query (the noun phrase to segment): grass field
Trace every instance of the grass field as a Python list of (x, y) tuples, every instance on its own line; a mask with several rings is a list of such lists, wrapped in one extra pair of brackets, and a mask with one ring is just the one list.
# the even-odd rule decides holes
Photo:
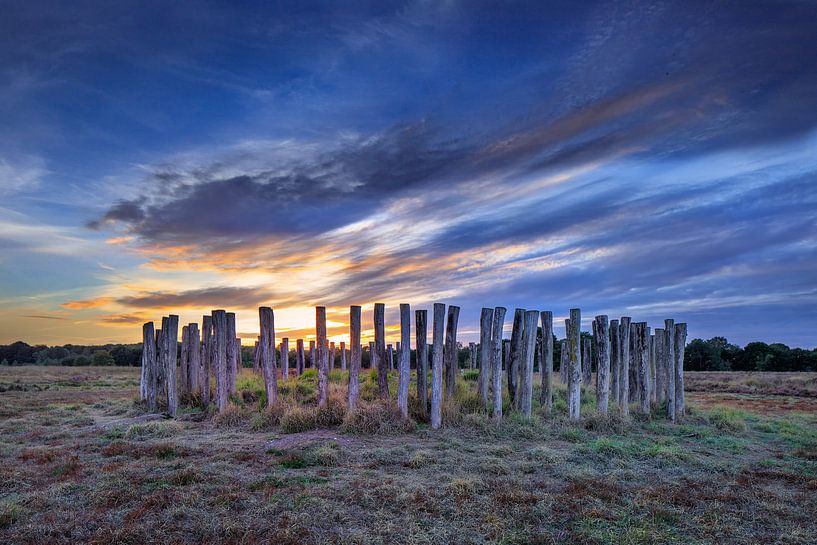
[[(499, 427), (474, 411), (473, 381), (462, 381), (456, 405), (445, 408), (450, 424), (435, 432), (422, 423), (409, 431), (389, 409), (373, 403), (356, 419), (343, 420), (341, 374), (332, 373), (335, 399), (326, 412), (313, 411), (314, 378), (291, 379), (281, 385), (290, 401), (271, 411), (260, 411), (261, 382), (245, 369), (235, 409), (220, 417), (185, 407), (178, 420), (148, 420), (136, 399), (138, 369), (114, 368), (0, 367), (0, 543), (742, 543), (813, 544), (817, 542), (817, 423), (813, 375), (741, 375), (688, 374), (690, 415), (674, 426), (655, 413), (651, 419), (587, 418), (577, 425), (564, 420), (564, 393), (558, 390), (555, 418), (526, 421), (512, 414)], [(366, 372), (361, 391), (371, 398), (375, 386)], [(583, 410), (593, 410), (592, 394)]]

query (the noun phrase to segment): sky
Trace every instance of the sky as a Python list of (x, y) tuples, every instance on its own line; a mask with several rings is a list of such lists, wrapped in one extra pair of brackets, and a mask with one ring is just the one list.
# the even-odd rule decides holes
[(365, 338), (371, 334), (373, 303), (386, 303), (390, 340), (398, 340), (398, 303), (428, 309), (436, 301), (460, 306), (459, 339), (476, 341), (481, 306), (552, 310), (558, 337), (570, 308), (581, 307), (585, 331), (594, 315), (629, 316), (658, 328), (666, 317), (689, 323), (689, 338), (723, 336), (740, 345), (757, 340), (811, 348), (817, 346), (817, 3), (809, 1), (403, 2), (62, 2), (2, 0), (0, 30), (0, 343), (84, 344), (140, 341), (141, 324), (174, 312), (187, 324), (220, 307), (236, 313), (243, 342), (250, 345), (258, 333), (258, 305), (273, 306), (278, 336), (314, 338), (314, 305), (326, 305), (333, 341), (347, 338), (348, 305), (363, 305)]

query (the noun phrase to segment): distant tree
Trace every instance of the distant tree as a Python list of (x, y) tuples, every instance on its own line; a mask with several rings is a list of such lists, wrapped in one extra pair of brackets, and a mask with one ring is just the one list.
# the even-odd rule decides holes
[(92, 361), (94, 366), (110, 366), (114, 365), (115, 361), (111, 354), (106, 350), (99, 350), (94, 352)]

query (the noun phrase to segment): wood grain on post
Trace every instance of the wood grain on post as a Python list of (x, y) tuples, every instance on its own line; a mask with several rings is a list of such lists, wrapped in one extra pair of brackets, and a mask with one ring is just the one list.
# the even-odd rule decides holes
[(259, 307), (259, 314), (260, 328), (259, 355), (260, 363), (263, 376), (268, 407), (276, 403), (278, 395), (277, 375), (275, 357), (275, 338), (274, 315), (272, 308), (268, 307)]
[(296, 344), (296, 375), (299, 376), (304, 372), (305, 363), (304, 346), (304, 339), (297, 339)]
[(390, 342), (387, 346), (387, 351), (388, 367), (389, 371), (393, 370), (394, 368), (394, 356), (393, 347), (391, 343)]
[[(567, 334), (565, 339), (560, 341), (560, 380), (564, 385), (568, 385), (568, 378), (569, 360), (567, 344)], [(564, 321), (569, 324), (569, 319)]]
[(347, 356), (346, 343), (342, 340), (339, 345), (340, 353), (340, 361), (341, 371), (347, 371)]
[(608, 414), (610, 381), (610, 341), (609, 337), (610, 331), (608, 323), (608, 316), (604, 315), (600, 315), (595, 317), (594, 337), (596, 348), (597, 373), (596, 378), (596, 393), (597, 409), (600, 414)]
[(315, 359), (316, 355), (315, 350), (315, 342), (316, 341), (312, 340), (309, 343), (309, 367), (312, 368), (317, 368), (317, 367)]
[(191, 395), (197, 395), (199, 391), (199, 380), (201, 349), (200, 336), (197, 322), (193, 322), (188, 325), (188, 390)]
[(619, 402), (619, 394), (620, 390), (619, 379), (619, 363), (620, 349), (619, 332), (620, 334), (619, 322), (616, 318), (609, 321), (610, 351), (610, 389), (612, 397), (612, 402), (617, 406)]
[(665, 319), (664, 337), (665, 373), (665, 381), (667, 392), (667, 416), (672, 422), (676, 422), (675, 399), (675, 373), (674, 368), (675, 364), (674, 345), (675, 327), (673, 319)]
[(151, 413), (157, 413), (157, 375), (156, 371), (157, 365), (157, 349), (153, 322), (148, 322), (143, 325), (143, 364), (145, 368), (145, 383), (146, 397), (148, 405), (148, 411)]
[(322, 306), (316, 306), (316, 337), (318, 372), (318, 408), (325, 407), (328, 401), (328, 368), (329, 366), (327, 346), (326, 315), (326, 309)]
[(238, 368), (238, 355), (239, 351), (236, 345), (236, 317), (235, 313), (230, 312), (226, 313), (227, 359), (227, 388), (228, 396), (236, 394), (236, 388)]
[(553, 357), (554, 353), (553, 336), (553, 316), (551, 311), (541, 311), (540, 317), (543, 336), (542, 337), (542, 345), (541, 382), (542, 386), (541, 397), (541, 403), (546, 417), (552, 416), (553, 400)]
[(587, 386), (589, 388), (591, 383), (592, 373), (591, 350), (591, 340), (588, 338), (581, 338), (582, 348), (582, 384)]
[(180, 377), (179, 379), (180, 385), (179, 389), (182, 396), (186, 396), (189, 395), (188, 385), (189, 385), (188, 378), (189, 360), (188, 356), (189, 342), (189, 326), (182, 326), (182, 337), (180, 355), (179, 371)]
[(524, 347), (523, 342), (524, 325), (526, 309), (515, 308), (510, 342), (509, 363), (507, 367), (507, 377), (509, 398), (513, 409), (518, 410), (519, 406), (518, 391), (518, 378), (522, 364)]
[(477, 368), (476, 345), (477, 343), (469, 342), (468, 348), (469, 366), (469, 370), (473, 370)]
[(455, 394), (457, 385), (456, 380), (459, 374), (459, 368), (457, 339), (458, 319), (460, 310), (460, 306), (449, 305), (447, 314), (445, 344), (444, 352), (445, 368), (445, 391), (446, 399), (452, 399)]
[(167, 317), (163, 317), (161, 321), (163, 328), (156, 331), (157, 361), (157, 394), (160, 399), (165, 399), (167, 394), (167, 383), (166, 374), (167, 366), (166, 362), (167, 358), (167, 345), (164, 336), (164, 329), (168, 329)]
[(621, 317), (619, 323), (619, 405), (622, 415), (626, 416), (629, 415), (629, 389), (630, 391), (629, 376), (630, 346), (631, 326), (631, 321), (630, 317)]
[(428, 388), (427, 384), (428, 376), (428, 362), (427, 335), (427, 310), (415, 310), (415, 338), (417, 377), (417, 396), (421, 415), (426, 416), (428, 408)]
[(685, 411), (684, 361), (685, 348), (687, 333), (687, 323), (677, 323), (674, 328), (674, 360), (675, 404), (675, 411), (676, 417), (684, 417)]
[(568, 386), (568, 415), (571, 420), (578, 420), (580, 416), (581, 376), (581, 335), (580, 331), (581, 323), (581, 316), (580, 309), (575, 308), (570, 310), (570, 334), (568, 338), (568, 351), (569, 363)]
[(411, 336), (410, 317), (410, 304), (399, 304), (400, 314), (401, 340), (399, 347), (399, 363), (398, 367), (399, 377), (398, 382), (397, 403), (400, 410), (404, 417), (408, 418), (408, 397), (410, 378), (410, 340)]
[(332, 371), (335, 367), (335, 363), (336, 349), (335, 342), (329, 342), (329, 358), (328, 369)]
[(216, 379), (216, 402), (218, 410), (221, 414), (228, 408), (228, 394), (227, 347), (228, 343), (227, 326), (227, 319), (225, 310), (212, 310), (213, 322), (214, 354), (214, 359)]
[(657, 377), (656, 372), (655, 349), (655, 335), (650, 334), (649, 339), (649, 355), (651, 384), (650, 395), (651, 403), (657, 403)]
[(490, 366), (492, 350), (491, 344), (494, 309), (490, 308), (482, 308), (480, 315), (480, 355), (481, 363), (479, 367), (479, 380), (478, 389), (483, 409), (487, 411), (489, 398), (489, 383), (492, 366)]
[(359, 376), (362, 358), (361, 345), (361, 306), (350, 306), (350, 362), (348, 384), (348, 402), (349, 410), (353, 411), (356, 407), (359, 400)]
[(639, 396), (638, 401), (639, 412), (644, 415), (650, 415), (650, 388), (649, 365), (649, 338), (647, 322), (640, 322), (636, 324), (636, 337), (635, 341), (637, 370), (639, 386), (638, 391)]
[(522, 364), (520, 368), (518, 398), (519, 396), (519, 407), (524, 417), (530, 418), (532, 411), (533, 385), (533, 375), (534, 359), (537, 341), (537, 326), (539, 318), (539, 310), (528, 310), (525, 314), (525, 318), (523, 334), (523, 355)]
[(281, 348), (280, 361), (281, 375), (283, 380), (287, 380), (289, 377), (289, 337), (283, 337), (281, 341)]
[(492, 323), (491, 348), (491, 358), (490, 362), (492, 373), (493, 411), (493, 417), (499, 420), (503, 417), (502, 396), (502, 375), (503, 353), (503, 338), (504, 322), (507, 311), (506, 307), (495, 307)]
[(663, 403), (666, 399), (666, 385), (665, 352), (664, 348), (665, 336), (664, 328), (656, 328), (654, 331), (654, 346), (656, 373), (655, 387), (656, 393), (656, 401), (658, 404)]
[(373, 321), (374, 321), (375, 347), (378, 381), (379, 394), (381, 398), (388, 399), (390, 394), (389, 392), (388, 375), (389, 365), (387, 358), (385, 339), (385, 305), (382, 303), (375, 303)]
[(432, 370), (431, 424), (433, 429), (438, 429), (441, 423), (442, 381), (443, 378), (444, 354), (443, 340), (445, 317), (445, 305), (440, 303), (434, 303), (433, 307)]
[(212, 373), (213, 343), (213, 325), (212, 316), (204, 316), (202, 323), (202, 353), (200, 375), (200, 384), (202, 404), (206, 409), (210, 402), (210, 377)]
[(163, 336), (167, 345), (166, 352), (167, 401), (168, 411), (171, 417), (175, 417), (177, 412), (178, 404), (177, 371), (178, 335), (178, 327), (179, 315), (170, 315), (168, 318), (168, 328)]

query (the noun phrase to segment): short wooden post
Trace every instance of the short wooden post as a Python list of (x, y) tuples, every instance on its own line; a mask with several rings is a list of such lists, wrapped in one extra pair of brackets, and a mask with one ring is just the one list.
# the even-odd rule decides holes
[(283, 380), (287, 380), (289, 377), (289, 337), (283, 337), (281, 341), (281, 349), (280, 360), (281, 376)]
[(401, 341), (399, 344), (399, 362), (398, 367), (399, 377), (398, 381), (397, 404), (404, 417), (408, 417), (408, 397), (410, 377), (410, 339), (411, 335), (410, 320), (410, 304), (400, 304)]
[(157, 346), (155, 340), (154, 322), (148, 322), (143, 325), (143, 361), (145, 380), (145, 392), (148, 405), (148, 411), (151, 413), (157, 413)]
[(259, 344), (260, 362), (263, 375), (267, 400), (267, 406), (271, 406), (277, 402), (278, 390), (276, 364), (274, 313), (271, 307), (259, 307), (259, 315), (261, 338)]
[(504, 321), (507, 310), (505, 307), (495, 307), (492, 321), (491, 350), (490, 364), (492, 371), (493, 413), (493, 417), (498, 420), (502, 418), (503, 413), (502, 400), (502, 374), (503, 352), (503, 337)]
[(317, 369), (315, 357), (316, 357), (315, 344), (316, 344), (314, 340), (309, 341), (309, 367)]
[(469, 365), (469, 369), (472, 370), (477, 369), (476, 343), (473, 342), (469, 342), (468, 349)]
[(260, 369), (259, 348), (258, 350), (260, 339), (260, 335), (254, 343), (253, 354), (253, 371), (257, 373)]
[(179, 389), (182, 396), (189, 396), (188, 381), (189, 357), (188, 351), (189, 347), (189, 327), (185, 325), (182, 328), (182, 337), (180, 354), (179, 371), (180, 376), (179, 381)]
[(664, 346), (665, 364), (664, 362), (665, 381), (667, 392), (667, 416), (672, 422), (676, 422), (675, 399), (675, 360), (674, 345), (675, 329), (674, 320), (670, 319), (665, 319)]
[(515, 308), (510, 344), (509, 363), (507, 367), (507, 377), (509, 398), (513, 409), (518, 410), (519, 406), (518, 391), (518, 378), (520, 370), (523, 364), (523, 353), (524, 347), (523, 343), (524, 323), (526, 309)]
[(636, 339), (635, 343), (636, 349), (636, 357), (639, 387), (638, 392), (639, 396), (638, 400), (639, 408), (639, 412), (644, 415), (650, 415), (650, 391), (649, 362), (649, 338), (647, 322), (640, 322), (636, 324)]
[(347, 371), (347, 362), (346, 343), (342, 340), (339, 345), (340, 349), (340, 361), (341, 371)]
[(611, 373), (610, 389), (612, 398), (611, 401), (617, 406), (619, 402), (619, 394), (620, 390), (619, 379), (619, 363), (620, 351), (619, 332), (620, 334), (619, 322), (616, 318), (609, 321), (610, 349), (610, 375)]
[(608, 316), (604, 315), (595, 316), (594, 325), (594, 337), (596, 348), (597, 373), (596, 378), (596, 393), (597, 409), (600, 414), (608, 414), (610, 379), (610, 346)]
[(328, 369), (332, 371), (335, 367), (335, 363), (336, 349), (335, 342), (330, 342), (329, 344)]
[(581, 338), (582, 348), (582, 384), (588, 387), (590, 386), (592, 377), (591, 345), (591, 340), (588, 338)]
[(434, 303), (433, 307), (432, 372), (431, 424), (433, 429), (438, 429), (441, 425), (441, 412), (443, 367), (444, 363), (443, 358), (444, 354), (443, 341), (443, 337), (445, 317), (445, 305), (440, 303)]
[(326, 318), (326, 309), (322, 306), (316, 306), (316, 336), (318, 372), (318, 407), (325, 407), (328, 401), (328, 384), (329, 358), (327, 341)]
[(575, 308), (570, 310), (570, 334), (568, 338), (569, 371), (568, 378), (568, 400), (567, 400), (569, 416), (570, 420), (578, 420), (580, 416), (581, 374), (581, 335), (580, 331), (581, 323), (581, 316), (580, 309)]
[(369, 367), (367, 367), (371, 369), (373, 368), (378, 369), (377, 358), (377, 352), (374, 341), (369, 341)]
[(542, 339), (542, 345), (541, 382), (542, 386), (541, 397), (541, 403), (546, 417), (552, 416), (553, 398), (553, 357), (554, 353), (553, 338), (553, 316), (551, 311), (541, 311), (540, 317), (543, 336)]
[(630, 346), (631, 326), (631, 321), (630, 317), (621, 317), (619, 321), (619, 405), (622, 415), (629, 416), (629, 389), (630, 391), (629, 376)]
[(213, 325), (212, 316), (203, 316), (202, 327), (202, 353), (200, 375), (199, 374), (202, 404), (206, 409), (210, 402), (210, 378), (212, 371), (213, 345)]
[(417, 397), (420, 408), (420, 412), (424, 417), (427, 413), (428, 399), (428, 389), (427, 385), (428, 369), (427, 328), (427, 310), (415, 310), (415, 337), (416, 359), (417, 383)]
[(446, 332), (444, 353), (446, 377), (445, 380), (445, 394), (447, 399), (453, 399), (457, 387), (456, 380), (459, 374), (459, 368), (457, 338), (458, 319), (459, 315), (460, 307), (453, 305), (449, 305), (446, 326)]
[(492, 350), (491, 344), (492, 326), (494, 311), (492, 308), (482, 308), (480, 315), (480, 355), (481, 363), (479, 367), (479, 379), (478, 392), (480, 396), (483, 409), (488, 411), (489, 391), (490, 388), (489, 383), (492, 366), (490, 366)]
[(674, 355), (675, 393), (675, 410), (676, 418), (685, 416), (685, 396), (684, 373), (684, 363), (685, 347), (687, 335), (687, 323), (677, 323), (674, 328)]
[(201, 347), (199, 330), (197, 323), (193, 322), (188, 325), (188, 390), (191, 395), (196, 395), (199, 391), (199, 375), (201, 363)]
[(305, 364), (304, 353), (304, 339), (297, 339), (296, 344), (296, 376), (300, 376), (304, 371)]
[(388, 371), (390, 366), (387, 360), (387, 356), (385, 340), (385, 305), (382, 303), (375, 303), (374, 308), (374, 317), (375, 349), (377, 369), (379, 394), (381, 398), (389, 399)]
[(235, 313), (230, 312), (226, 313), (227, 357), (227, 388), (228, 396), (236, 394), (236, 388), (238, 368), (238, 355), (239, 351), (236, 345), (236, 317)]
[(534, 359), (537, 341), (537, 326), (539, 318), (539, 310), (528, 310), (525, 314), (525, 318), (523, 336), (523, 357), (521, 363), (519, 378), (519, 388), (518, 393), (520, 410), (525, 417), (530, 418), (532, 411), (533, 381), (533, 373)]
[(391, 343), (390, 342), (387, 346), (388, 369), (391, 371), (394, 369), (394, 353), (393, 348)]
[(362, 358), (361, 347), (361, 306), (352, 305), (350, 309), (350, 362), (348, 382), (348, 402), (349, 410), (353, 411), (356, 407), (359, 400), (359, 376)]

